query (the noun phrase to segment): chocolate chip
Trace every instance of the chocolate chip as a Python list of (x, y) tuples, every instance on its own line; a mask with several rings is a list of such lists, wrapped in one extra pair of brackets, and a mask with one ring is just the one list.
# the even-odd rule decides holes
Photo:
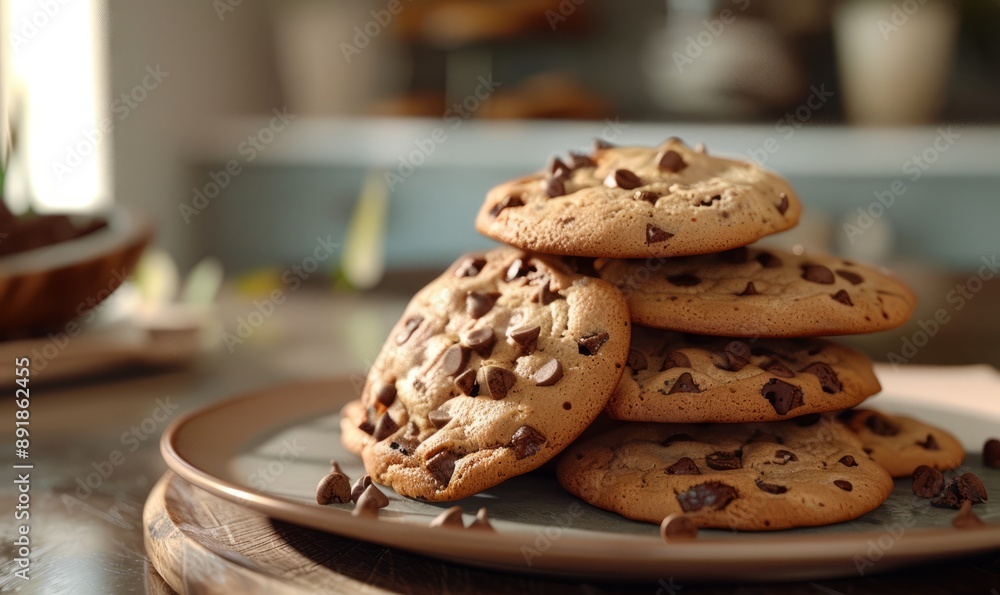
[(466, 302), (466, 310), (468, 315), (477, 320), (492, 310), (496, 302), (500, 296), (496, 293), (468, 292)]
[(578, 342), (578, 350), (581, 355), (593, 356), (599, 353), (600, 350), (610, 337), (607, 332), (599, 332), (581, 338)]
[(453, 528), (464, 529), (464, 524), (462, 516), (462, 509), (458, 506), (452, 506), (441, 513), (430, 522), (429, 527), (434, 528), (451, 527)]
[(742, 296), (746, 296), (759, 295), (758, 291), (757, 291), (753, 282), (751, 280), (747, 285), (743, 291), (738, 295)]
[(706, 201), (700, 201), (699, 205), (705, 207), (711, 206), (712, 204), (721, 200), (721, 195), (713, 195)]
[(787, 492), (788, 488), (784, 486), (773, 484), (769, 484), (762, 481), (762, 479), (758, 478), (755, 483), (758, 488), (765, 492), (770, 494), (777, 495), (783, 494)]
[(749, 362), (745, 359), (729, 351), (713, 352), (711, 356), (714, 365), (720, 369), (735, 372), (742, 370)]
[(513, 342), (527, 350), (532, 351), (536, 345), (538, 337), (540, 336), (540, 326), (536, 325), (522, 325), (508, 330), (507, 335)]
[(516, 383), (517, 377), (513, 372), (504, 368), (496, 366), (487, 366), (479, 369), (476, 380), (480, 388), (481, 394), (492, 397), (493, 399), (498, 400), (505, 398), (510, 390)]
[(706, 456), (706, 463), (708, 467), (714, 470), (733, 470), (742, 469), (741, 452), (730, 453), (722, 452), (716, 452)]
[(378, 419), (375, 426), (373, 435), (376, 441), (381, 441), (398, 431), (399, 427), (395, 420), (390, 416), (388, 412), (384, 412)]
[(943, 475), (941, 472), (927, 465), (920, 465), (914, 471), (912, 477), (912, 487), (913, 493), (919, 497), (929, 499), (938, 496), (944, 488), (945, 482)]
[(775, 378), (771, 378), (762, 388), (760, 394), (770, 402), (776, 413), (783, 416), (789, 413), (790, 411), (803, 405), (803, 394), (801, 388)]
[(318, 483), (316, 494), (316, 500), (319, 505), (327, 505), (333, 503), (345, 503), (351, 501), (351, 486), (348, 477), (339, 471), (333, 470)]
[(546, 387), (554, 385), (563, 377), (563, 369), (561, 364), (558, 360), (553, 358), (547, 362), (534, 374), (533, 379), (537, 385)]
[(487, 260), (484, 258), (476, 258), (474, 257), (465, 259), (455, 272), (455, 276), (461, 278), (477, 276), (487, 264)]
[(505, 282), (510, 282), (521, 277), (526, 277), (529, 273), (536, 272), (536, 267), (528, 264), (522, 259), (519, 258), (514, 260), (507, 270), (505, 277)]
[(372, 480), (370, 476), (366, 474), (354, 483), (351, 489), (350, 499), (356, 503), (367, 488), (367, 487), (372, 485)]
[(749, 250), (745, 247), (739, 247), (737, 248), (731, 249), (718, 254), (719, 258), (725, 262), (733, 264), (739, 264), (747, 262), (749, 258)]
[(878, 413), (872, 412), (864, 421), (865, 426), (873, 433), (880, 436), (894, 436), (899, 434), (900, 430), (897, 426), (886, 417)]
[(678, 152), (671, 150), (667, 150), (657, 155), (657, 165), (660, 170), (672, 173), (676, 173), (681, 171), (687, 167), (687, 164)]
[(780, 197), (780, 201), (778, 205), (777, 204), (777, 209), (780, 214), (784, 215), (787, 210), (789, 206), (789, 201), (787, 195), (781, 192)]
[(664, 242), (672, 238), (674, 234), (670, 233), (655, 225), (647, 223), (646, 230), (646, 243), (647, 245)]
[(793, 378), (796, 374), (776, 358), (772, 358), (761, 366), (762, 369), (770, 375), (785, 378)]
[(452, 418), (449, 412), (438, 409), (428, 413), (428, 419), (436, 428), (440, 429), (449, 423)]
[(426, 460), (425, 465), (428, 472), (435, 481), (443, 487), (447, 487), (455, 471), (455, 464), (462, 456), (450, 451), (441, 451)]
[(475, 520), (467, 527), (471, 530), (481, 530), (494, 531), (489, 518), (487, 507), (481, 507), (478, 511)]
[(520, 195), (513, 194), (515, 195), (508, 195), (495, 204), (490, 211), (490, 216), (496, 218), (504, 209), (513, 208), (524, 206), (524, 203)]
[(832, 299), (842, 304), (849, 306), (853, 306), (853, 303), (848, 293), (843, 289), (842, 289), (831, 295)]
[(853, 485), (849, 481), (843, 480), (834, 480), (834, 485), (842, 490), (849, 492), (853, 490)]
[(668, 475), (700, 475), (701, 473), (696, 463), (690, 457), (682, 457), (675, 463), (665, 469), (665, 473)]
[[(420, 444), (418, 439), (406, 437), (401, 437), (389, 444), (390, 449), (398, 451), (404, 456), (408, 456), (412, 454)], [(411, 422), (411, 425), (416, 425)]]
[(836, 372), (827, 364), (820, 362), (814, 362), (802, 370), (802, 373), (806, 373), (814, 375), (818, 378), (823, 390), (825, 393), (834, 394), (842, 390), (842, 385)]
[(373, 484), (369, 484), (358, 498), (355, 507), (351, 514), (355, 516), (362, 516), (377, 517), (380, 509), (389, 505), (389, 499)]
[(547, 172), (552, 176), (556, 177), (560, 177), (560, 171), (564, 175), (569, 172), (571, 168), (568, 166), (560, 159), (556, 156), (552, 156), (549, 161), (546, 168)]
[(458, 387), (462, 394), (472, 397), (478, 396), (480, 387), (477, 381), (477, 370), (469, 369), (458, 376), (455, 380), (455, 385)]
[(747, 441), (748, 444), (753, 443), (772, 443), (779, 444), (781, 443), (780, 439), (776, 436), (758, 429), (754, 433)]
[(553, 198), (565, 195), (565, 186), (563, 180), (558, 177), (546, 177), (542, 183), (542, 188), (544, 192), (549, 198)]
[(694, 442), (697, 440), (689, 434), (681, 433), (677, 434), (673, 434), (667, 438), (663, 440), (660, 444), (665, 447), (671, 445), (676, 442)]
[(579, 153), (569, 152), (569, 166), (573, 169), (577, 169), (587, 167), (592, 167), (596, 164), (589, 156)]
[(371, 418), (367, 418), (359, 424), (358, 429), (370, 435), (374, 434), (375, 428), (374, 423), (369, 419)]
[(397, 395), (397, 390), (393, 384), (385, 383), (381, 383), (374, 393), (376, 402), (387, 408), (391, 406), (395, 400)]
[(839, 463), (847, 467), (854, 467), (858, 465), (855, 459), (852, 455), (845, 455), (839, 459)]
[(716, 481), (712, 481), (697, 485), (687, 490), (677, 493), (676, 497), (681, 507), (684, 512), (696, 512), (706, 508), (710, 510), (723, 510), (734, 500), (739, 496), (737, 491), (729, 485)]
[(857, 285), (862, 284), (863, 280), (862, 276), (856, 273), (842, 269), (838, 269), (836, 272), (837, 275), (851, 283), (853, 285)]
[(984, 443), (982, 459), (985, 465), (992, 468), (1000, 468), (1000, 440), (994, 439), (989, 439)]
[(816, 264), (805, 264), (801, 266), (802, 272), (802, 278), (813, 283), (824, 284), (832, 284), (835, 280), (832, 271), (824, 266)]
[(644, 354), (634, 349), (629, 351), (626, 364), (633, 372), (641, 371), (647, 369), (648, 365), (648, 361)]
[(798, 461), (798, 457), (792, 452), (784, 449), (780, 449), (775, 452), (773, 464), (784, 465), (790, 462), (794, 462)]
[(424, 320), (423, 316), (417, 315), (409, 317), (404, 324), (403, 330), (397, 335), (396, 340), (397, 344), (401, 345), (407, 342)]
[(521, 426), (513, 435), (508, 446), (513, 449), (516, 459), (520, 460), (534, 455), (539, 452), (546, 441), (546, 437), (530, 426)]
[(687, 355), (679, 351), (673, 351), (665, 359), (661, 368), (661, 371), (665, 371), (677, 367), (691, 369), (691, 364)]
[(531, 301), (536, 303), (540, 303), (544, 306), (564, 297), (559, 293), (551, 289), (550, 282), (544, 281), (535, 294), (532, 296)]
[(765, 268), (778, 268), (783, 265), (783, 261), (778, 257), (768, 252), (762, 252), (756, 256), (756, 260)]
[(971, 529), (983, 527), (987, 524), (976, 515), (972, 508), (972, 502), (968, 501), (963, 501), (960, 506), (959, 513), (952, 519), (952, 526), (959, 529)]
[(668, 392), (668, 394), (687, 393), (700, 393), (701, 391), (700, 387), (693, 381), (693, 376), (689, 373), (685, 372), (679, 377)]
[(932, 434), (928, 434), (924, 442), (918, 442), (916, 444), (927, 450), (931, 450), (936, 451), (940, 450), (940, 447), (934, 436)]
[(649, 191), (637, 190), (633, 195), (634, 200), (642, 200), (654, 205), (655, 205), (660, 196), (660, 195), (654, 192)]
[(616, 169), (605, 178), (604, 183), (607, 186), (612, 188), (616, 187), (628, 190), (634, 189), (642, 185), (642, 180), (633, 172), (627, 169)]
[(442, 354), (439, 372), (446, 376), (455, 376), (464, 369), (469, 360), (470, 350), (466, 347), (459, 344), (453, 344)]
[(681, 287), (686, 287), (695, 286), (701, 283), (700, 278), (692, 274), (683, 273), (685, 274), (671, 275), (666, 277), (667, 281), (673, 285)]
[(988, 500), (985, 488), (978, 477), (970, 473), (966, 473), (952, 480), (945, 488), (941, 497), (930, 502), (933, 507), (959, 509), (963, 501), (969, 501), (972, 505)]
[(462, 339), (467, 346), (483, 358), (487, 358), (491, 354), (496, 342), (496, 337), (493, 329), (489, 327), (483, 327), (466, 332)]
[(751, 357), (751, 351), (749, 347), (745, 342), (737, 340), (730, 341), (725, 347), (724, 351), (729, 354), (744, 360), (749, 360)]
[(679, 541), (689, 541), (697, 538), (698, 532), (697, 524), (692, 520), (684, 515), (676, 514), (672, 514), (663, 519), (660, 526), (660, 531), (661, 539), (668, 543)]

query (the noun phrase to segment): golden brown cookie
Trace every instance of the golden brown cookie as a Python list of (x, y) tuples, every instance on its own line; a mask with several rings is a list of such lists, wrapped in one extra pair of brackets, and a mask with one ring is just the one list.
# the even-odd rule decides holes
[(524, 249), (553, 254), (598, 257), (637, 258), (707, 254), (741, 246), (796, 225), (800, 215), (800, 203), (786, 180), (749, 162), (719, 158), (689, 148), (677, 139), (670, 139), (658, 147), (597, 147), (591, 155), (571, 154), (565, 160), (555, 158), (544, 171), (505, 183), (490, 191), (475, 223), (478, 231), (490, 237)]
[(884, 413), (868, 409), (852, 409), (838, 415), (838, 420), (856, 434), (873, 460), (885, 468), (895, 478), (911, 477), (917, 467), (924, 465), (942, 471), (953, 469), (961, 465), (965, 457), (964, 447), (953, 435), (942, 429), (907, 416)]
[(345, 449), (354, 454), (361, 456), (364, 447), (372, 438), (370, 433), (361, 429), (369, 415), (362, 401), (358, 399), (349, 402), (342, 408), (340, 416), (341, 442)]

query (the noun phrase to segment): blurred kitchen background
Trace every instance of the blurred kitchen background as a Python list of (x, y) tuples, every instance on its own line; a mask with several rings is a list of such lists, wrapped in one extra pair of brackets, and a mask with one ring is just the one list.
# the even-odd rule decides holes
[[(156, 227), (156, 245), (182, 275), (207, 257), (221, 264), (227, 280), (223, 294), (250, 301), (275, 289), (291, 290), (287, 272), (330, 243), (335, 245), (302, 280), (314, 296), (331, 296), (325, 312), (342, 335), (371, 334), (357, 355), (357, 368), (376, 352), (393, 315), (355, 316), (365, 303), (387, 299), (397, 313), (410, 293), (465, 251), (490, 246), (471, 226), (474, 216), (490, 186), (542, 167), (550, 156), (588, 147), (595, 136), (620, 144), (657, 144), (670, 135), (707, 145), (709, 152), (751, 159), (788, 177), (806, 204), (802, 226), (771, 241), (889, 265), (915, 286), (922, 304), (910, 327), (876, 336), (848, 339), (882, 361), (943, 307), (950, 317), (936, 338), (909, 359), (918, 363), (1000, 363), (1000, 291), (988, 266), (1000, 250), (1000, 2), (983, 0), (626, 0), (273, 0), (27, 0), (3, 2), (3, 109), (16, 142), (7, 164), (4, 198), (12, 212), (90, 212), (118, 205), (149, 215)], [(347, 316), (370, 325), (334, 322)], [(969, 294), (958, 305), (957, 284)]]

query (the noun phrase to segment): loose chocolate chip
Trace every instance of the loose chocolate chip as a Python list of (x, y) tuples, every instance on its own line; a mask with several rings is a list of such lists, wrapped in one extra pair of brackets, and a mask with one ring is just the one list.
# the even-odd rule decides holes
[(527, 263), (522, 259), (519, 258), (514, 260), (507, 270), (505, 277), (505, 282), (510, 282), (521, 277), (526, 277), (529, 273), (536, 272), (536, 267)]
[(976, 515), (972, 508), (972, 502), (968, 501), (963, 501), (960, 506), (959, 513), (953, 518), (952, 523), (953, 527), (960, 529), (972, 529), (982, 527), (987, 524)]
[(472, 397), (478, 396), (480, 388), (477, 379), (477, 370), (469, 369), (458, 376), (455, 380), (455, 385), (458, 387), (462, 394)]
[(380, 509), (388, 506), (389, 502), (388, 498), (373, 484), (369, 484), (358, 498), (355, 507), (351, 514), (355, 516), (362, 516), (377, 517)]
[(843, 289), (842, 289), (831, 295), (832, 299), (842, 304), (849, 306), (853, 306), (853, 303), (848, 293)]
[(455, 276), (460, 278), (477, 276), (487, 264), (487, 260), (483, 258), (468, 258), (456, 269)]
[(546, 438), (536, 430), (530, 426), (521, 426), (513, 435), (508, 446), (513, 449), (516, 458), (520, 460), (534, 455), (540, 451), (542, 446), (546, 443)]
[(854, 457), (850, 455), (845, 455), (839, 459), (839, 463), (847, 467), (854, 467), (858, 465)]
[(814, 362), (802, 370), (802, 372), (814, 375), (818, 378), (823, 390), (825, 393), (834, 394), (842, 390), (842, 385), (836, 372), (827, 364), (820, 362)]
[(983, 463), (989, 467), (994, 468), (1000, 468), (1000, 440), (994, 439), (990, 439), (985, 442), (983, 449)]
[(462, 516), (462, 509), (458, 506), (452, 506), (433, 519), (429, 525), (432, 528), (452, 527), (453, 528), (464, 529), (464, 524)]
[(673, 285), (681, 287), (686, 287), (695, 286), (701, 283), (700, 278), (692, 274), (686, 273), (682, 274), (667, 276), (667, 281)]
[(780, 197), (780, 201), (778, 205), (777, 204), (777, 209), (780, 214), (784, 215), (787, 210), (789, 206), (789, 201), (787, 195), (781, 192)]
[(397, 391), (394, 385), (389, 383), (384, 383), (379, 385), (374, 394), (376, 402), (387, 408), (392, 405), (395, 400), (397, 395)]
[(661, 371), (665, 371), (677, 367), (691, 369), (691, 364), (689, 358), (683, 352), (677, 351), (669, 353), (665, 359), (661, 368)]
[(787, 415), (790, 411), (803, 405), (803, 392), (799, 387), (777, 379), (772, 377), (761, 389), (761, 395), (769, 401), (776, 412), (780, 415)]
[(813, 283), (824, 284), (832, 284), (835, 280), (832, 271), (823, 265), (813, 264), (804, 264), (802, 267), (802, 278)]
[(778, 268), (783, 265), (783, 261), (778, 257), (768, 252), (762, 252), (756, 256), (756, 260), (765, 268)]
[(491, 217), (496, 218), (504, 209), (513, 208), (524, 206), (524, 203), (520, 195), (507, 195), (493, 206), (490, 212)]
[(689, 373), (685, 372), (679, 377), (668, 392), (668, 394), (687, 393), (700, 393), (701, 391), (700, 387), (693, 381), (693, 376)]
[(655, 205), (660, 196), (660, 195), (654, 192), (649, 191), (637, 190), (633, 195), (634, 200), (642, 200), (654, 205)]
[(754, 433), (747, 441), (748, 444), (753, 443), (772, 443), (779, 444), (782, 442), (774, 435), (757, 429)]
[(569, 166), (573, 169), (577, 169), (587, 167), (592, 167), (596, 164), (589, 156), (579, 153), (569, 152)]
[(467, 527), (472, 530), (479, 530), (494, 531), (489, 518), (487, 507), (481, 507), (477, 513), (475, 520)]
[(742, 296), (746, 296), (759, 295), (758, 291), (757, 291), (753, 282), (752, 281), (747, 284), (745, 289), (738, 295)]
[(634, 349), (629, 352), (626, 365), (634, 372), (645, 370), (648, 366), (648, 361), (644, 354)]
[(357, 503), (360, 497), (369, 486), (372, 485), (372, 480), (370, 476), (366, 474), (355, 482), (352, 487), (350, 497), (351, 501)]
[(765, 492), (770, 494), (777, 495), (783, 494), (787, 492), (788, 488), (784, 486), (773, 484), (769, 484), (764, 482), (758, 478), (755, 483), (758, 488)]
[(415, 315), (408, 318), (404, 324), (403, 330), (397, 335), (396, 340), (397, 344), (401, 345), (407, 342), (424, 320), (423, 316)]
[(581, 338), (578, 342), (578, 350), (581, 355), (593, 356), (599, 353), (600, 350), (610, 337), (607, 332), (599, 332)]
[(749, 258), (749, 250), (745, 247), (740, 247), (725, 251), (719, 254), (719, 258), (725, 262), (733, 264), (739, 264), (747, 262)]
[(721, 195), (712, 195), (708, 200), (704, 200), (700, 202), (700, 206), (707, 207), (712, 205), (712, 204), (721, 200)]
[(918, 445), (927, 450), (931, 450), (935, 451), (940, 450), (940, 446), (932, 434), (928, 434), (924, 442), (917, 442)]
[(733, 470), (742, 469), (741, 452), (738, 451), (734, 453), (716, 452), (706, 456), (706, 463), (711, 469), (718, 470)]
[(661, 522), (660, 529), (661, 539), (668, 543), (679, 541), (689, 541), (697, 538), (698, 532), (697, 524), (693, 520), (683, 515), (673, 514), (668, 516)]
[(672, 238), (674, 234), (668, 232), (657, 226), (647, 223), (646, 230), (646, 243), (647, 245), (664, 242)]
[(642, 185), (642, 180), (633, 172), (627, 169), (616, 169), (605, 178), (604, 183), (605, 185), (612, 188), (616, 187), (628, 190), (634, 189)]
[(318, 483), (316, 494), (316, 500), (318, 504), (323, 505), (334, 503), (345, 503), (351, 500), (351, 486), (348, 477), (339, 471), (333, 470)]
[(593, 151), (594, 153), (612, 148), (616, 146), (611, 143), (601, 138), (596, 138), (593, 143)]
[(465, 333), (462, 342), (483, 358), (489, 357), (495, 345), (496, 337), (492, 328), (487, 327), (483, 327)]
[(794, 419), (795, 424), (800, 427), (808, 427), (816, 424), (822, 419), (822, 415), (819, 413), (814, 413), (801, 416)]
[(677, 434), (673, 434), (664, 440), (660, 444), (665, 447), (669, 446), (676, 442), (694, 442), (697, 440), (689, 434), (682, 433)]
[(668, 475), (700, 475), (701, 473), (696, 463), (690, 457), (683, 457), (676, 462), (665, 469), (665, 473)]
[(837, 275), (851, 283), (853, 285), (858, 285), (863, 282), (862, 276), (856, 273), (842, 269), (838, 269), (836, 272)]
[(933, 498), (939, 495), (945, 487), (945, 480), (941, 472), (927, 465), (920, 465), (914, 471), (912, 478), (912, 489), (914, 494), (922, 498)]
[(657, 165), (660, 170), (672, 173), (676, 173), (681, 171), (687, 167), (687, 164), (678, 152), (671, 150), (667, 150), (657, 155)]
[(559, 177), (561, 171), (564, 174), (569, 172), (571, 168), (566, 165), (563, 161), (556, 156), (553, 156), (549, 161), (545, 170), (552, 176)]
[(381, 441), (398, 431), (399, 427), (395, 420), (390, 416), (388, 412), (384, 412), (378, 419), (375, 425), (375, 427), (373, 435), (376, 441)]
[(784, 465), (790, 462), (794, 462), (798, 461), (798, 457), (792, 452), (784, 449), (780, 449), (775, 452), (773, 464)]
[(516, 383), (517, 377), (513, 372), (504, 368), (496, 366), (487, 366), (479, 369), (476, 380), (480, 388), (481, 394), (492, 397), (493, 399), (498, 400), (505, 398), (510, 390)]
[(793, 378), (796, 374), (776, 358), (772, 358), (761, 366), (762, 369), (770, 375), (785, 378)]
[(455, 376), (464, 369), (469, 360), (470, 350), (466, 347), (459, 344), (453, 344), (442, 354), (439, 372), (446, 376)]
[(437, 483), (443, 487), (448, 486), (455, 470), (455, 463), (461, 458), (458, 454), (448, 451), (441, 451), (426, 460), (425, 465), (428, 472)]
[(542, 189), (549, 198), (553, 198), (565, 195), (565, 186), (563, 180), (558, 177), (546, 177), (542, 183)]
[(676, 497), (681, 507), (684, 512), (696, 512), (706, 508), (710, 510), (723, 510), (740, 495), (732, 486), (716, 481), (712, 481), (697, 485), (687, 490), (677, 493)]
[(434, 410), (428, 413), (428, 419), (436, 428), (440, 429), (449, 423), (452, 418), (449, 412), (438, 409), (439, 410)]
[(969, 472), (956, 478), (945, 487), (941, 497), (930, 502), (933, 507), (959, 509), (963, 502), (968, 501), (972, 504), (980, 503), (988, 499), (985, 488), (979, 478)]
[(475, 319), (480, 318), (492, 310), (500, 294), (494, 293), (468, 292), (466, 302), (466, 311), (469, 316)]
[(872, 412), (864, 421), (865, 426), (873, 433), (880, 436), (894, 436), (899, 434), (900, 429), (885, 416), (874, 412)]
[(853, 490), (853, 485), (849, 481), (843, 480), (835, 480), (834, 483), (835, 486), (845, 491), (849, 492)]
[(523, 325), (515, 328), (509, 329), (507, 335), (513, 342), (529, 351), (533, 350), (540, 335), (540, 326), (536, 325)]
[(534, 374), (533, 379), (537, 385), (547, 387), (555, 384), (563, 377), (563, 369), (561, 364), (558, 360), (553, 358), (547, 362)]

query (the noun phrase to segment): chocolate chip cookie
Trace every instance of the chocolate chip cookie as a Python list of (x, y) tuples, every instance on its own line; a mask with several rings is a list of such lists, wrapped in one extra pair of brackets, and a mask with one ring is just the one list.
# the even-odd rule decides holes
[(805, 426), (793, 421), (759, 424), (717, 425), (627, 424), (597, 438), (572, 445), (559, 460), (558, 479), (562, 486), (588, 503), (635, 520), (658, 523), (671, 514), (683, 514), (700, 527), (745, 530), (771, 530), (824, 525), (853, 519), (881, 505), (893, 491), (893, 481), (885, 470), (866, 456), (857, 437), (826, 415)]
[(722, 422), (735, 423), (780, 420), (855, 406), (880, 390), (871, 361), (865, 356), (849, 348), (822, 339), (763, 339), (754, 341), (684, 334), (635, 326), (626, 371), (607, 408), (608, 415), (618, 420), (676, 423)]
[(512, 477), (537, 468), (572, 442), (599, 415), (619, 380), (628, 352), (631, 331), (627, 308), (619, 291), (601, 280), (573, 273), (557, 259), (529, 255), (514, 249), (504, 248), (463, 257), (413, 298), (370, 371), (362, 397), (366, 417), (357, 425), (371, 436), (362, 453), (366, 469), (376, 482), (390, 486), (403, 495), (430, 501), (450, 501), (470, 496)]
[(868, 409), (853, 409), (841, 413), (837, 419), (857, 435), (866, 451), (873, 460), (885, 468), (894, 478), (911, 477), (916, 469), (922, 465), (941, 471), (953, 469), (961, 465), (965, 456), (964, 447), (953, 435), (939, 428), (907, 416), (888, 414)]
[(883, 271), (834, 257), (814, 255), (797, 255), (787, 251), (743, 247), (716, 254), (669, 259), (623, 260), (601, 260), (597, 262), (600, 276), (620, 288), (626, 294), (634, 322), (658, 328), (711, 335), (750, 337), (796, 337), (869, 333), (898, 327), (912, 315), (917, 301), (915, 294), (902, 283)]
[(751, 163), (721, 158), (691, 149), (678, 139), (670, 139), (657, 148), (599, 146), (589, 155), (571, 153), (567, 158), (553, 158), (546, 170), (508, 182), (490, 191), (476, 221), (477, 230), (487, 236), (524, 249), (553, 254), (581, 256), (629, 258), (662, 257), (712, 253), (749, 244), (762, 237), (791, 228), (799, 221), (800, 203), (786, 180)]
[(361, 456), (364, 446), (372, 440), (371, 432), (374, 428), (369, 428), (366, 424), (366, 420), (374, 416), (374, 412), (368, 412), (360, 399), (348, 402), (342, 409), (340, 416), (341, 440), (343, 446), (351, 453)]

